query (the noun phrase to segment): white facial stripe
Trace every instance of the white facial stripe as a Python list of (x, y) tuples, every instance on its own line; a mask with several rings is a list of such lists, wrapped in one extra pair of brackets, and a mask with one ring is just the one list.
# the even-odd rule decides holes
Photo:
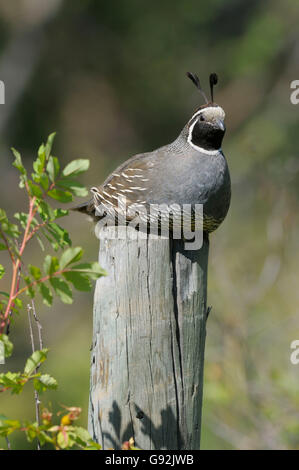
[(198, 116), (203, 113), (208, 114), (208, 115), (211, 114), (211, 118), (214, 115), (224, 120), (225, 116), (225, 113), (223, 109), (219, 106), (211, 106), (209, 107), (208, 107), (201, 109), (195, 113), (194, 114), (191, 118), (190, 121), (191, 121), (197, 116)]
[[(204, 153), (208, 155), (217, 155), (217, 153), (222, 152), (221, 147), (219, 149), (215, 150), (208, 150), (198, 146), (198, 145), (193, 144), (192, 140), (192, 134), (193, 128), (197, 122), (197, 118), (191, 125), (189, 129), (189, 132), (187, 140), (188, 144), (190, 144), (193, 148), (199, 152)], [(208, 112), (210, 111), (221, 110), (221, 114), (223, 114), (223, 120), (225, 116), (225, 114), (222, 108), (213, 106), (208, 106), (210, 107), (201, 109), (194, 114), (190, 120), (190, 121), (201, 114), (206, 111)]]
[(204, 112), (202, 111), (209, 109), (210, 111), (211, 107), (207, 107), (209, 108), (205, 108), (198, 111), (191, 117), (190, 121), (197, 116), (198, 116)]

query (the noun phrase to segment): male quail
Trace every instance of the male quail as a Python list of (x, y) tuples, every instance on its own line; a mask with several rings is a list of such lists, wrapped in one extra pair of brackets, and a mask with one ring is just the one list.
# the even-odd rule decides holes
[[(209, 102), (200, 86), (199, 78), (194, 74), (186, 73), (197, 87), (205, 99), (205, 103), (196, 110), (175, 141), (154, 151), (135, 155), (121, 165), (99, 186), (90, 189), (94, 196), (91, 200), (76, 207), (75, 210), (89, 214), (96, 220), (116, 210), (117, 215), (128, 224), (136, 214), (136, 208), (140, 207), (142, 213), (149, 214), (153, 205), (165, 205), (169, 207), (182, 207), (187, 204), (194, 208), (196, 204), (203, 204), (203, 231), (208, 233), (214, 231), (224, 219), (229, 209), (231, 193), (231, 187), (229, 171), (226, 159), (221, 149), (221, 145), (225, 130), (224, 122), (225, 114), (223, 109), (213, 101), (213, 87), (218, 81), (216, 74), (210, 74), (211, 101)], [(146, 217), (147, 222), (155, 218), (155, 211)], [(125, 203), (120, 210), (119, 198), (125, 197)]]

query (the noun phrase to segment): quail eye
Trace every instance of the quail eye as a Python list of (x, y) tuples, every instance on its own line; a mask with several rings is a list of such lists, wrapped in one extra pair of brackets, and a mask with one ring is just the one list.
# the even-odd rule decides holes
[(200, 115), (200, 121), (205, 121), (205, 117), (202, 115)]

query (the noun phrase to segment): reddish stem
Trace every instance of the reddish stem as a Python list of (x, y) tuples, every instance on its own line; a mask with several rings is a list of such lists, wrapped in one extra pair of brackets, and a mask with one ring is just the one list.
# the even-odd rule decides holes
[[(27, 181), (25, 187), (29, 197), (29, 212), (26, 226), (20, 250), (19, 251), (17, 259), (15, 259), (12, 253), (7, 240), (5, 236), (3, 237), (13, 263), (13, 268), (11, 286), (9, 300), (4, 314), (1, 321), (0, 326), (0, 335), (4, 332), (6, 324), (8, 320), (13, 304), (14, 299), (21, 293), (25, 291), (30, 287), (38, 283), (48, 279), (51, 276), (47, 276), (42, 280), (36, 281), (27, 286), (19, 291), (19, 279), (17, 280), (18, 273), (21, 265), (21, 258), (27, 243), (35, 234), (38, 230), (46, 224), (46, 222), (44, 222), (35, 227), (31, 232), (29, 232), (32, 221), (38, 209), (34, 207), (36, 199), (34, 195), (31, 199), (30, 190)], [(49, 187), (48, 191), (55, 187), (55, 181)], [(59, 273), (54, 273), (53, 276), (57, 275)]]
[(34, 210), (34, 206), (36, 199), (35, 195), (30, 201), (29, 206), (29, 212), (26, 226), (21, 246), (17, 259), (13, 266), (11, 286), (9, 299), (6, 310), (4, 314), (3, 319), (0, 326), (0, 334), (3, 333), (6, 323), (6, 322), (11, 310), (13, 301), (15, 297), (14, 293), (16, 289), (17, 277), (18, 272), (21, 262), (21, 258), (25, 249), (30, 228), (33, 219), (37, 209)]
[(13, 253), (10, 247), (7, 239), (3, 231), (1, 230), (0, 230), (2, 238), (3, 238), (5, 244), (9, 254), (12, 261), (13, 265), (15, 264), (15, 260), (13, 254)]
[(44, 222), (39, 224), (35, 226), (35, 227), (29, 234), (27, 238), (27, 242), (32, 238), (39, 229), (45, 226), (48, 222), (46, 221)]
[(38, 284), (43, 283), (50, 279), (51, 277), (55, 277), (65, 272), (69, 272), (71, 270), (69, 269), (65, 269), (54, 272), (53, 274), (45, 276), (44, 277), (34, 281), (29, 284), (16, 292), (12, 299), (13, 300), (21, 294), (23, 293), (30, 288), (35, 286)]
[[(7, 336), (9, 334), (10, 324), (10, 318), (12, 314), (12, 310), (15, 304), (15, 302), (13, 302), (11, 308), (10, 313), (7, 319), (6, 328), (6, 332)], [(21, 266), (20, 264), (18, 271), (17, 279), (16, 292), (18, 292), (20, 284), (21, 276)]]

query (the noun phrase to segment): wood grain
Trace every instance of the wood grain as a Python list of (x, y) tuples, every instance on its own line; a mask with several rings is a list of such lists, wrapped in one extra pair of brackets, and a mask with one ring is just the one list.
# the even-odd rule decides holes
[[(137, 446), (146, 449), (199, 449), (200, 439), (206, 316), (207, 274), (209, 243), (205, 238), (202, 249), (195, 251), (185, 251), (183, 240), (156, 239), (150, 236), (146, 239), (131, 240), (107, 239), (100, 242), (99, 262), (109, 275), (97, 281), (94, 299), (94, 328), (91, 364), (91, 379), (89, 421), (90, 434), (105, 448), (120, 448), (123, 442), (133, 436)], [(106, 236), (110, 229), (106, 227)]]

